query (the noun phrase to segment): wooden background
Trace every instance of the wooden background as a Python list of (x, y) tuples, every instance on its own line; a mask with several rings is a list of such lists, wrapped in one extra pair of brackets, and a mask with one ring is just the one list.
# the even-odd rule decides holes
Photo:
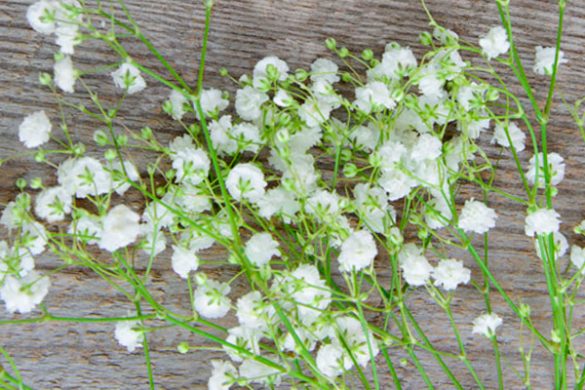
[[(233, 86), (218, 77), (218, 69), (224, 65), (236, 76), (250, 71), (257, 60), (272, 53), (288, 61), (292, 68), (307, 66), (318, 56), (328, 54), (322, 42), (329, 36), (357, 51), (369, 46), (379, 55), (386, 43), (393, 40), (418, 49), (417, 35), (427, 27), (427, 20), (419, 2), (410, 0), (219, 0), (214, 11), (208, 58), (207, 84), (233, 90)], [(115, 342), (111, 324), (44, 323), (19, 326), (0, 326), (0, 342), (14, 357), (27, 383), (36, 388), (88, 389), (93, 388), (147, 388), (146, 372), (141, 351), (129, 354)], [(14, 181), (19, 177), (48, 176), (31, 159), (17, 139), (17, 128), (24, 115), (42, 108), (55, 118), (57, 107), (49, 93), (40, 89), (37, 81), (39, 72), (51, 72), (54, 47), (52, 39), (38, 35), (27, 24), (24, 16), (30, 0), (2, 0), (0, 6), (0, 156), (22, 154), (1, 168), (0, 185), (0, 205), (10, 201), (15, 195)], [(498, 226), (491, 238), (492, 268), (506, 289), (515, 299), (532, 305), (534, 322), (545, 335), (549, 335), (551, 321), (545, 283), (538, 260), (533, 255), (533, 244), (523, 233), (523, 209), (494, 196), (492, 203), (499, 213)], [(195, 80), (202, 25), (202, 7), (197, 0), (127, 0), (128, 5), (149, 38), (191, 83)], [(564, 216), (562, 230), (573, 241), (572, 227), (585, 217), (583, 170), (585, 147), (561, 102), (557, 97), (551, 129), (550, 149), (564, 156), (567, 163), (566, 179), (560, 186), (556, 209)], [(96, 276), (79, 270), (69, 270), (52, 278), (52, 287), (46, 301), (53, 314), (67, 316), (101, 315), (124, 316), (131, 306)], [(204, 389), (210, 370), (209, 359), (223, 357), (223, 353), (201, 352), (179, 355), (175, 346), (184, 339), (195, 345), (203, 341), (174, 329), (166, 329), (151, 336), (155, 378), (161, 389)], [(556, 2), (552, 0), (513, 0), (512, 4), (513, 20), (522, 57), (531, 68), (534, 45), (553, 46), (556, 25)], [(499, 21), (494, 0), (429, 0), (428, 4), (437, 21), (473, 42)], [(563, 50), (571, 62), (563, 66), (559, 79), (559, 89), (568, 102), (585, 95), (583, 48), (585, 44), (585, 1), (569, 1)], [(484, 310), (482, 299), (474, 289), (461, 288), (456, 301), (456, 315), (470, 357), (489, 389), (497, 386), (491, 347), (488, 341), (471, 335), (471, 320)], [(139, 96), (130, 98), (122, 114), (131, 128), (137, 129), (147, 123), (165, 140), (180, 133), (180, 129), (161, 112), (160, 105), (168, 91), (155, 86)], [(425, 294), (418, 292), (411, 296), (411, 306), (433, 341), (442, 349), (455, 351), (455, 343), (445, 318)], [(504, 356), (506, 389), (523, 388), (513, 369), (520, 369), (518, 321), (513, 318), (500, 299), (494, 298), (496, 310), (505, 317), (501, 339)], [(155, 266), (152, 288), (158, 299), (182, 312), (189, 306), (185, 286), (171, 271), (169, 261), (159, 261)], [(552, 359), (537, 347), (532, 360), (532, 384), (535, 389), (552, 389)], [(115, 60), (103, 47), (89, 45), (78, 49), (74, 62), (81, 68)], [(511, 162), (504, 155), (497, 184), (514, 194), (519, 191)], [(397, 368), (406, 390), (424, 387), (412, 363)], [(420, 353), (421, 358), (438, 388), (450, 388), (449, 383), (429, 354)], [(77, 136), (87, 141), (95, 129), (92, 123), (74, 115), (69, 119)], [(137, 59), (162, 71), (156, 61), (137, 45), (130, 50)], [(474, 388), (472, 380), (460, 363), (449, 361), (467, 388)], [(539, 99), (544, 100), (547, 78), (534, 78)], [(60, 264), (48, 258), (38, 260), (37, 267), (46, 272)], [(469, 257), (462, 255), (476, 279), (481, 274)], [(583, 311), (577, 310), (576, 327), (585, 326)], [(383, 388), (392, 389), (392, 383), (385, 376)], [(210, 252), (208, 258), (221, 258), (221, 252)], [(106, 88), (104, 99), (117, 94)], [(531, 155), (525, 151), (521, 157), (525, 164)], [(392, 355), (396, 364), (402, 355)], [(7, 318), (2, 307), (0, 319)], [(218, 274), (232, 271), (211, 270)]]

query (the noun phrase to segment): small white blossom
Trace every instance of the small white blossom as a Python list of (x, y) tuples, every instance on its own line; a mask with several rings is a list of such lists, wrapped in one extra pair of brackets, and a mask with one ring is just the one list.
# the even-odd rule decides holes
[(467, 200), (460, 214), (458, 226), (466, 232), (474, 232), (478, 234), (483, 234), (485, 233), (496, 225), (497, 214), (494, 210), (488, 207), (483, 203), (475, 200)]
[[(513, 145), (517, 152), (523, 151), (525, 148), (525, 143), (526, 135), (515, 123), (511, 122), (507, 124), (500, 123), (496, 124), (494, 134), (491, 143), (496, 143), (502, 146), (507, 147), (511, 147), (510, 141), (511, 140)], [(506, 129), (507, 130), (509, 135), (506, 134)], [(510, 139), (508, 139), (508, 135)]]
[(54, 19), (56, 7), (55, 1), (42, 0), (32, 4), (28, 7), (26, 15), (28, 22), (33, 29), (38, 32), (46, 35), (54, 33), (56, 28), (56, 24)]
[[(537, 46), (535, 49), (535, 57), (533, 69), (534, 72), (539, 75), (552, 75), (555, 59), (556, 52), (556, 48), (552, 47), (547, 47)], [(564, 55), (563, 51), (559, 51), (558, 63), (559, 67), (560, 65), (568, 62)]]
[(59, 167), (57, 171), (58, 179), (59, 184), (67, 191), (79, 198), (84, 198), (90, 195), (94, 196), (104, 194), (108, 192), (112, 189), (112, 180), (111, 175), (107, 172), (99, 161), (91, 157), (84, 157), (80, 158), (72, 158), (64, 161)]
[(488, 34), (479, 40), (479, 43), (486, 57), (490, 60), (499, 56), (499, 55), (507, 53), (510, 47), (506, 30), (500, 26), (491, 28)]
[(571, 248), (570, 259), (571, 263), (579, 270), (585, 275), (585, 268), (582, 267), (585, 263), (585, 248), (580, 247), (574, 244)]
[(140, 92), (146, 88), (146, 83), (139, 70), (139, 69), (130, 62), (125, 62), (115, 71), (111, 73), (114, 83), (117, 87), (121, 89), (126, 90), (129, 95), (134, 94)]
[[(558, 153), (549, 153), (547, 156), (547, 160), (549, 167), (550, 179), (550, 183), (554, 186), (558, 185), (564, 179), (565, 171), (565, 165), (564, 160)], [(543, 153), (538, 153), (538, 188), (545, 188), (544, 165)], [(536, 158), (534, 155), (529, 162), (529, 167), (526, 173), (526, 177), (530, 184), (536, 184)]]
[[(200, 102), (201, 108), (204, 114), (208, 116), (212, 113), (218, 113), (222, 111), (228, 107), (229, 102), (223, 95), (222, 91), (215, 89), (208, 89), (201, 92)], [(198, 112), (196, 111), (198, 116)]]
[(331, 84), (338, 82), (341, 79), (337, 73), (339, 68), (333, 61), (323, 58), (319, 58), (311, 64), (311, 75), (310, 77), (313, 82), (322, 81)]
[(356, 99), (354, 103), (358, 108), (366, 113), (370, 113), (374, 109), (378, 109), (382, 108), (391, 109), (395, 107), (396, 103), (392, 98), (389, 90), (385, 83), (375, 81), (367, 84), (363, 87), (359, 87), (355, 89)]
[(535, 237), (535, 235), (555, 233), (559, 231), (560, 221), (560, 216), (554, 209), (540, 209), (528, 214), (525, 219), (525, 232), (527, 236)]
[(264, 330), (266, 329), (266, 322), (264, 318), (265, 309), (260, 292), (256, 291), (252, 291), (239, 298), (236, 305), (236, 314), (240, 325), (253, 329)]
[(48, 222), (51, 223), (63, 220), (65, 216), (71, 212), (72, 200), (71, 196), (61, 185), (56, 187), (48, 188), (44, 190), (37, 195), (35, 206), (35, 212), (40, 218), (44, 219)]
[(174, 120), (181, 120), (185, 113), (185, 106), (187, 103), (187, 99), (183, 93), (173, 89), (170, 94), (168, 100), (171, 105), (171, 115)]
[(250, 163), (242, 163), (235, 166), (230, 172), (227, 177), (226, 182), (227, 189), (234, 199), (240, 201), (244, 199), (255, 202), (262, 198), (265, 193), (265, 188), (267, 184), (264, 179), (264, 175), (258, 167)]
[(140, 216), (125, 205), (118, 205), (111, 209), (105, 217), (103, 221), (103, 230), (101, 238), (98, 244), (100, 248), (113, 252), (119, 249), (127, 246), (133, 243), (140, 233), (140, 226), (139, 224)]
[(218, 360), (212, 360), (212, 370), (211, 375), (208, 381), (208, 390), (228, 390), (237, 379), (238, 377), (238, 373), (235, 367), (229, 362)]
[(352, 233), (343, 243), (341, 247), (341, 252), (338, 259), (340, 266), (340, 271), (349, 272), (353, 270), (358, 271), (371, 266), (378, 252), (373, 236), (368, 231), (363, 230)]
[(196, 271), (199, 266), (199, 259), (194, 251), (190, 249), (179, 246), (173, 245), (173, 254), (171, 258), (173, 271), (174, 270), (181, 278), (186, 279), (189, 275), (189, 271)]
[(70, 56), (66, 55), (55, 62), (54, 67), (54, 79), (56, 84), (62, 91), (70, 93), (74, 93), (74, 88), (76, 77), (75, 70)]
[(25, 117), (19, 128), (19, 140), (28, 148), (35, 148), (49, 141), (52, 126), (49, 119), (44, 111), (38, 111)]
[(227, 283), (223, 283), (208, 279), (196, 289), (194, 296), (194, 309), (202, 316), (209, 319), (223, 318), (230, 309), (230, 301), (227, 296), (231, 289)]
[(416, 287), (425, 285), (430, 278), (433, 268), (430, 264), (427, 259), (414, 244), (407, 244), (402, 250), (399, 255), (399, 262), (404, 278), (409, 285)]
[(317, 352), (316, 361), (317, 367), (321, 373), (330, 378), (334, 378), (342, 374), (345, 368), (344, 365), (344, 352), (343, 348), (337, 345), (327, 344), (320, 347), (319, 351)]
[(275, 56), (268, 56), (258, 62), (255, 66), (253, 72), (253, 81), (254, 87), (258, 88), (262, 87), (262, 85), (267, 79), (267, 66), (274, 66), (278, 73), (278, 81), (284, 81), (288, 75), (289, 68), (286, 62), (282, 60)]
[(37, 271), (30, 271), (24, 277), (20, 278), (11, 275), (5, 276), (4, 283), (0, 289), (0, 298), (5, 302), (6, 310), (10, 313), (18, 312), (24, 314), (32, 311), (36, 305), (40, 304), (47, 294), (50, 286), (50, 282), (48, 276), (41, 276)]
[(467, 284), (470, 279), (471, 271), (463, 266), (463, 262), (455, 259), (445, 259), (440, 261), (438, 265), (432, 270), (432, 275), (435, 280), (435, 286), (441, 286), (448, 291), (456, 289), (459, 284)]
[(279, 245), (277, 241), (273, 239), (269, 233), (264, 232), (255, 234), (249, 239), (245, 246), (245, 254), (251, 263), (259, 267), (266, 265), (272, 257), (280, 257), (280, 252), (278, 248)]
[(503, 322), (501, 317), (500, 317), (494, 313), (484, 314), (476, 318), (473, 322), (473, 334), (478, 334), (483, 335), (488, 338), (490, 338), (494, 336), (498, 327), (501, 326)]
[(280, 381), (281, 371), (252, 359), (245, 359), (239, 368), (239, 377), (247, 379), (251, 383), (257, 383), (263, 385), (267, 385), (271, 383), (275, 384), (277, 388)]
[(144, 333), (140, 330), (137, 329), (141, 326), (139, 321), (130, 320), (128, 321), (120, 321), (116, 323), (115, 330), (115, 337), (119, 344), (127, 348), (128, 352), (134, 352), (135, 349), (141, 347), (144, 340)]
[(261, 106), (269, 99), (267, 94), (247, 85), (244, 89), (239, 89), (236, 93), (236, 97), (235, 106), (237, 114), (244, 120), (253, 121), (260, 118), (262, 111)]

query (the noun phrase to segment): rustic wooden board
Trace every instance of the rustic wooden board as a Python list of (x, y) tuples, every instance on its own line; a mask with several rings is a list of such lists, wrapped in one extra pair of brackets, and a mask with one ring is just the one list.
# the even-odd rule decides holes
[[(357, 51), (369, 46), (379, 54), (387, 42), (392, 40), (417, 48), (417, 35), (428, 26), (426, 16), (416, 0), (218, 0), (210, 40), (207, 77), (208, 84), (233, 90), (233, 86), (218, 77), (218, 69), (225, 65), (235, 76), (250, 71), (257, 60), (268, 54), (274, 54), (288, 61), (292, 68), (306, 66), (318, 56), (328, 54), (322, 42), (329, 36)], [(13, 355), (27, 383), (36, 388), (144, 388), (148, 386), (142, 353), (129, 354), (114, 342), (112, 325), (44, 323), (0, 328), (0, 343)], [(38, 72), (51, 71), (53, 46), (27, 26), (24, 15), (30, 0), (4, 0), (0, 5), (0, 158), (25, 151), (17, 139), (17, 128), (23, 116), (39, 108), (55, 114), (56, 107), (49, 94), (38, 87)], [(532, 305), (535, 324), (548, 335), (551, 321), (544, 278), (538, 261), (532, 253), (533, 244), (523, 233), (523, 209), (494, 196), (492, 201), (500, 216), (497, 228), (491, 238), (492, 268), (504, 286), (516, 299)], [(192, 84), (196, 76), (200, 34), (202, 29), (202, 8), (198, 1), (170, 0), (126, 0), (146, 34)], [(567, 173), (556, 205), (565, 222), (561, 230), (573, 240), (572, 227), (585, 217), (585, 188), (583, 184), (584, 145), (561, 103), (557, 98), (549, 148), (566, 157)], [(86, 272), (72, 270), (54, 277), (47, 304), (55, 315), (125, 315), (130, 305), (97, 277)], [(166, 329), (152, 335), (151, 343), (157, 384), (164, 389), (204, 388), (209, 372), (209, 360), (223, 354), (203, 352), (180, 355), (175, 352), (176, 345), (185, 339), (194, 344), (208, 343), (175, 329)], [(428, 4), (436, 19), (465, 39), (476, 42), (478, 37), (499, 21), (494, 0), (429, 0)], [(522, 57), (531, 65), (534, 45), (553, 45), (556, 25), (556, 1), (514, 0), (512, 4), (513, 18)], [(559, 75), (559, 86), (568, 102), (585, 95), (585, 85), (582, 81), (585, 38), (585, 2), (571, 1), (568, 8), (563, 49), (570, 60)], [(484, 309), (481, 297), (471, 288), (463, 288), (456, 299), (456, 315), (467, 348), (477, 370), (490, 388), (496, 387), (495, 369), (488, 341), (471, 336), (471, 320)], [(159, 86), (139, 97), (129, 99), (123, 115), (131, 126), (138, 128), (146, 123), (167, 139), (181, 131), (161, 113), (160, 104), (167, 92)], [(444, 350), (454, 350), (455, 345), (445, 317), (423, 292), (411, 296), (411, 306), (433, 342)], [(497, 297), (494, 302), (505, 319), (501, 340), (504, 357), (506, 388), (521, 388), (521, 382), (512, 368), (520, 368), (518, 345), (518, 323)], [(189, 306), (185, 288), (171, 270), (168, 262), (159, 261), (155, 266), (152, 288), (156, 297), (180, 311)], [(14, 181), (21, 176), (32, 177), (47, 174), (33, 163), (31, 157), (23, 154), (17, 159), (3, 166), (0, 181), (0, 203), (7, 203), (15, 194)], [(552, 389), (552, 359), (537, 347), (532, 362), (533, 388)], [(102, 46), (81, 49), (74, 59), (80, 68), (114, 59)], [(503, 157), (498, 185), (513, 193), (518, 193), (513, 165), (507, 157)], [(449, 382), (430, 356), (421, 353), (421, 358), (437, 388), (449, 388)], [(397, 369), (406, 389), (418, 389), (424, 387), (414, 367), (410, 364)], [(92, 123), (74, 116), (75, 134), (88, 141), (94, 129)], [(449, 362), (466, 388), (474, 388), (472, 380), (461, 363)], [(132, 55), (161, 71), (161, 67), (140, 46), (131, 48)], [(538, 99), (545, 99), (546, 78), (535, 78)], [(38, 260), (38, 268), (50, 270), (58, 264), (53, 258)], [(481, 276), (469, 257), (461, 254), (475, 277)], [(584, 312), (577, 310), (576, 326), (585, 327)], [(386, 374), (383, 388), (393, 388)], [(103, 97), (116, 96), (111, 90), (105, 90)], [(210, 252), (209, 257), (222, 256), (220, 252)], [(377, 264), (381, 272), (388, 268), (385, 264)], [(522, 159), (525, 164), (530, 156), (524, 152)], [(244, 289), (236, 286), (234, 297)], [(401, 355), (391, 356), (397, 364)]]

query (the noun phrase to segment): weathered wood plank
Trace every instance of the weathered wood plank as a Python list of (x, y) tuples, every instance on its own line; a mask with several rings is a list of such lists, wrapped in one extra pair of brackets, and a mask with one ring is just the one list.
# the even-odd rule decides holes
[[(257, 60), (268, 54), (275, 54), (288, 61), (292, 68), (306, 66), (317, 57), (328, 54), (322, 42), (331, 35), (354, 51), (369, 47), (379, 54), (391, 39), (420, 51), (416, 36), (427, 27), (427, 19), (418, 2), (399, 0), (219, 0), (215, 9), (209, 49), (207, 84), (233, 90), (233, 86), (218, 76), (219, 67), (226, 66), (235, 76), (250, 71)], [(141, 353), (128, 354), (114, 342), (112, 325), (45, 323), (32, 325), (0, 327), (0, 341), (14, 357), (28, 383), (39, 388), (145, 388), (148, 383)], [(52, 69), (52, 46), (27, 26), (24, 16), (29, 0), (8, 0), (0, 3), (0, 120), (0, 157), (25, 151), (16, 138), (18, 124), (24, 115), (40, 108), (55, 115), (56, 107), (49, 94), (38, 87), (38, 74)], [(492, 201), (500, 216), (497, 230), (491, 235), (492, 267), (505, 289), (532, 306), (535, 324), (547, 335), (551, 321), (545, 283), (538, 260), (532, 254), (533, 243), (523, 234), (523, 209), (494, 196)], [(192, 85), (195, 81), (203, 17), (199, 3), (180, 0), (126, 0), (145, 32)], [(123, 297), (93, 275), (83, 272), (68, 272), (55, 277), (46, 303), (57, 315), (124, 315), (130, 307)], [(584, 144), (580, 142), (566, 110), (557, 97), (552, 126), (551, 149), (567, 157), (566, 179), (561, 185), (557, 209), (564, 218), (563, 232), (572, 240), (571, 227), (585, 217), (585, 188), (583, 184)], [(154, 334), (151, 340), (155, 374), (161, 389), (203, 388), (209, 371), (208, 361), (222, 353), (201, 352), (181, 355), (174, 352), (177, 343), (186, 340), (194, 344), (205, 342), (175, 329), (166, 329)], [(431, 0), (428, 4), (436, 19), (468, 40), (474, 41), (499, 21), (495, 2), (490, 0)], [(556, 20), (555, 1), (516, 0), (512, 2), (513, 19), (522, 58), (531, 65), (534, 45), (553, 45)], [(585, 3), (569, 2), (563, 49), (570, 60), (559, 75), (559, 86), (568, 102), (585, 95), (582, 73), (585, 38)], [(472, 288), (462, 288), (455, 309), (465, 343), (478, 371), (491, 389), (497, 386), (490, 343), (471, 336), (471, 319), (484, 308), (482, 298)], [(168, 92), (162, 87), (153, 87), (148, 94), (130, 98), (122, 114), (128, 124), (137, 129), (147, 124), (168, 140), (181, 130), (161, 113), (160, 104)], [(415, 292), (410, 299), (416, 315), (435, 344), (445, 350), (454, 350), (455, 344), (444, 317), (424, 293)], [(156, 296), (178, 310), (189, 308), (187, 291), (170, 269), (168, 262), (156, 262), (152, 286)], [(499, 298), (495, 300), (506, 322), (502, 335), (507, 388), (520, 388), (521, 382), (509, 367), (520, 368), (518, 352), (518, 325)], [(30, 156), (23, 155), (4, 166), (0, 180), (0, 202), (5, 203), (14, 196), (14, 181), (21, 176), (33, 177), (50, 173), (39, 169)], [(533, 386), (537, 389), (552, 388), (552, 362), (542, 350), (538, 349), (533, 357)], [(115, 58), (103, 47), (80, 48), (74, 60), (82, 68), (105, 63)], [(503, 156), (498, 185), (513, 193), (518, 193), (513, 162)], [(413, 366), (398, 366), (398, 372), (408, 390), (422, 388), (423, 384)], [(430, 356), (422, 354), (423, 362), (439, 388), (449, 388), (449, 383)], [(84, 140), (90, 140), (95, 124), (74, 115), (75, 134)], [(164, 71), (142, 47), (131, 47), (132, 55), (159, 71)], [(466, 388), (474, 388), (472, 379), (461, 364), (452, 364)], [(546, 79), (531, 76), (539, 100), (545, 100)], [(39, 262), (39, 268), (52, 269), (57, 266), (56, 260), (45, 259)], [(467, 256), (462, 255), (476, 278), (481, 274)], [(576, 326), (585, 326), (584, 313), (578, 312)], [(116, 97), (114, 90), (105, 88), (103, 99)], [(110, 83), (106, 78), (97, 78), (89, 83)], [(520, 157), (525, 164), (531, 155), (524, 152)], [(381, 263), (376, 265), (382, 274), (387, 265)], [(236, 286), (234, 296), (243, 291), (244, 286)], [(383, 388), (392, 388), (386, 375)], [(210, 257), (222, 255), (211, 250)], [(392, 357), (397, 364), (401, 355)]]

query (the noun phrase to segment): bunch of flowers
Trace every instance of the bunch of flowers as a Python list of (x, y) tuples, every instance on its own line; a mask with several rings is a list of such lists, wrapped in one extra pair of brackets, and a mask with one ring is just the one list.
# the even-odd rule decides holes
[[(206, 26), (197, 87), (191, 88), (139, 29), (123, 4), (120, 11), (75, 0), (41, 0), (28, 8), (27, 19), (36, 32), (56, 37), (58, 49), (52, 74), (42, 73), (40, 83), (55, 93), (62, 109), (86, 115), (98, 123), (92, 143), (86, 145), (75, 139), (65, 118), (38, 110), (24, 118), (17, 133), (25, 147), (34, 149), (35, 160), (56, 169), (56, 184), (40, 178), (16, 182), (20, 193), (5, 207), (0, 220), (9, 237), (0, 243), (0, 297), (9, 313), (28, 313), (40, 309), (45, 320), (58, 320), (42, 302), (50, 290), (50, 276), (35, 271), (35, 259), (49, 252), (63, 261), (63, 267), (80, 266), (92, 270), (129, 298), (133, 313), (113, 319), (112, 335), (130, 352), (143, 348), (152, 387), (155, 381), (148, 353), (148, 335), (161, 320), (219, 344), (226, 358), (211, 361), (210, 389), (229, 389), (232, 385), (276, 387), (283, 383), (321, 388), (384, 388), (382, 368), (399, 387), (393, 351), (405, 350), (427, 385), (433, 386), (417, 354), (428, 350), (456, 387), (463, 388), (450, 369), (451, 360), (462, 361), (481, 389), (485, 387), (467, 354), (451, 306), (460, 286), (473, 284), (485, 298), (485, 311), (473, 313), (473, 333), (488, 337), (493, 343), (500, 387), (504, 384), (496, 330), (505, 325), (490, 297), (499, 294), (529, 332), (555, 356), (556, 384), (567, 385), (567, 359), (573, 359), (576, 382), (583, 383), (582, 361), (573, 344), (572, 309), (575, 295), (585, 274), (585, 249), (571, 246), (572, 275), (560, 271), (558, 260), (570, 250), (566, 238), (559, 232), (560, 216), (552, 207), (557, 185), (564, 179), (564, 158), (546, 148), (546, 129), (551, 101), (542, 110), (527, 87), (543, 136), (540, 147), (524, 103), (513, 94), (493, 66), (495, 62), (510, 66), (523, 82), (527, 80), (513, 41), (507, 2), (499, 1), (503, 25), (488, 30), (475, 47), (430, 18), (432, 31), (420, 35), (427, 53), (417, 58), (411, 49), (390, 41), (380, 57), (368, 49), (357, 55), (329, 38), (326, 43), (334, 57), (316, 59), (308, 69), (291, 70), (286, 61), (271, 55), (259, 61), (251, 73), (237, 78), (221, 70), (237, 86), (234, 94), (204, 85), (203, 76), (212, 2), (205, 2)], [(497, 210), (490, 206), (490, 197), (499, 195), (526, 208), (525, 233), (534, 239), (553, 302), (554, 333), (548, 338), (531, 323), (529, 306), (519, 304), (499, 283), (473, 237), (486, 238), (498, 222)], [(185, 131), (169, 142), (162, 142), (151, 128), (134, 129), (127, 126), (118, 111), (126, 99), (139, 99), (153, 82), (168, 86), (168, 95), (160, 98), (163, 110)], [(408, 295), (414, 289), (425, 289), (450, 320), (459, 350), (443, 354), (433, 346), (409, 309)], [(121, 95), (115, 104), (107, 104), (83, 78), (96, 76), (96, 70), (80, 69), (74, 51), (88, 41), (102, 41), (121, 57), (105, 74)], [(177, 313), (161, 303), (149, 291), (152, 264), (173, 270), (190, 298), (190, 306)], [(486, 151), (490, 141), (517, 165), (523, 197), (493, 186), (498, 167)], [(559, 42), (555, 48), (536, 48), (533, 72), (554, 79), (564, 59)], [(145, 45), (167, 70), (163, 75), (130, 57), (125, 47), (138, 41)], [(71, 103), (68, 95), (84, 90), (89, 97), (88, 105)], [(223, 248), (223, 259), (206, 259), (209, 248)], [(221, 319), (235, 316), (238, 325), (225, 329)], [(178, 346), (182, 354), (197, 349), (186, 341)], [(212, 277), (205, 272), (210, 266), (227, 271)], [(453, 258), (453, 248), (464, 248), (469, 255)], [(523, 168), (520, 154), (533, 155)], [(470, 264), (476, 264), (479, 275), (471, 275)], [(483, 58), (482, 68), (473, 64)], [(585, 222), (576, 231), (585, 232)], [(247, 290), (234, 292), (243, 284)]]

